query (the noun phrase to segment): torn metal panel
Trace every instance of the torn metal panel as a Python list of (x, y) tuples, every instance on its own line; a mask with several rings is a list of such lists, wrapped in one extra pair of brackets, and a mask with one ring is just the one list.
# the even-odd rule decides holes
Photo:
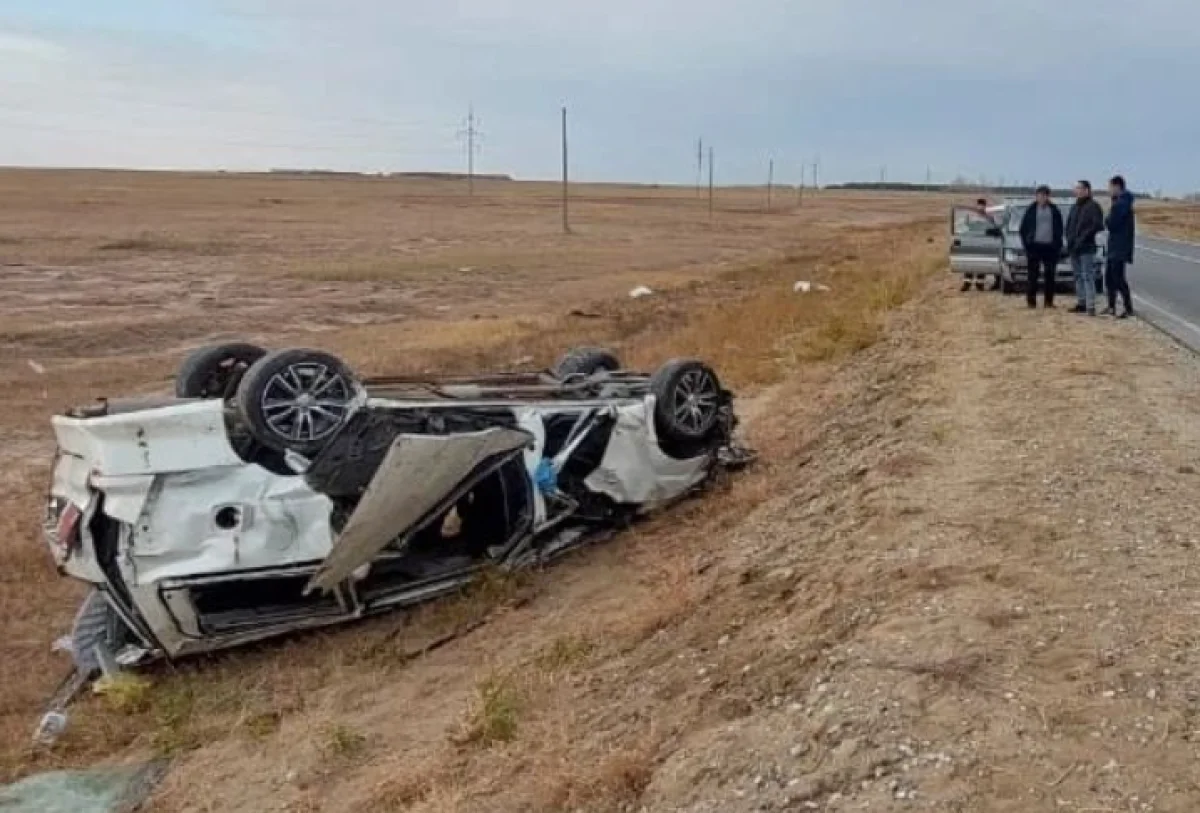
[(648, 396), (646, 404), (639, 403), (619, 407), (616, 411), (616, 423), (600, 466), (585, 479), (585, 485), (595, 492), (606, 495), (618, 503), (651, 506), (674, 499), (697, 485), (707, 477), (712, 464), (711, 455), (684, 460), (671, 459), (661, 451), (655, 434), (653, 396)]
[(129, 560), (135, 584), (154, 584), (165, 579), (273, 567), (322, 559), (329, 553), (333, 536), (329, 522), (331, 500), (309, 488), (302, 477), (278, 477), (257, 466), (241, 465), (159, 476), (143, 511), (130, 528)]
[(483, 431), (450, 436), (400, 435), (396, 437), (330, 553), (305, 590), (329, 590), (346, 579), (359, 567), (368, 563), (393, 540), (411, 530), (451, 495), (488, 460), (508, 458), (524, 449), (533, 439), (527, 432), (509, 429), (491, 429)]

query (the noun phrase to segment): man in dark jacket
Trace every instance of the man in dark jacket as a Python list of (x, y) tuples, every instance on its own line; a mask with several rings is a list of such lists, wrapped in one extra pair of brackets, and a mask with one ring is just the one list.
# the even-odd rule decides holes
[(1044, 306), (1052, 309), (1056, 282), (1055, 275), (1062, 248), (1064, 232), (1063, 218), (1059, 209), (1050, 199), (1051, 189), (1043, 185), (1036, 190), (1035, 202), (1025, 210), (1020, 227), (1020, 237), (1028, 265), (1028, 272), (1026, 289), (1028, 306), (1035, 309), (1039, 277), (1044, 271)]
[(1076, 203), (1072, 208), (1066, 224), (1066, 240), (1068, 254), (1071, 260), (1077, 298), (1077, 304), (1073, 312), (1095, 315), (1095, 257), (1097, 249), (1096, 236), (1104, 230), (1104, 214), (1099, 204), (1094, 200), (1090, 183), (1086, 180), (1080, 180), (1075, 187)]
[(1135, 233), (1134, 197), (1127, 189), (1125, 179), (1118, 174), (1110, 180), (1109, 187), (1111, 203), (1106, 223), (1108, 231), (1106, 274), (1105, 280), (1108, 298), (1107, 314), (1115, 314), (1118, 292), (1123, 300), (1124, 312), (1117, 318), (1127, 318), (1133, 314), (1131, 291), (1126, 276), (1126, 268), (1133, 260)]

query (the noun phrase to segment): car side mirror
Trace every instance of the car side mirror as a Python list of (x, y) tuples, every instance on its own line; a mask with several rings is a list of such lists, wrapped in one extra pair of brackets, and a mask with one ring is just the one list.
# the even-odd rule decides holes
[(1002, 233), (1001, 229), (997, 227), (992, 227), (987, 229), (986, 236), (991, 237), (1001, 237)]

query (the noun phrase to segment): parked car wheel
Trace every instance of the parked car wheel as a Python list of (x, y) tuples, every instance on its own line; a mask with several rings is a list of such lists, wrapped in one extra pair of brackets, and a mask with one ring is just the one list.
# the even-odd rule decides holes
[(238, 416), (255, 440), (267, 447), (281, 452), (290, 450), (310, 457), (322, 449), (327, 441), (342, 427), (350, 416), (358, 388), (355, 376), (346, 364), (331, 354), (309, 349), (286, 349), (267, 354), (247, 370), (238, 387), (236, 401)]
[(556, 378), (563, 379), (575, 376), (587, 377), (601, 371), (616, 371), (620, 369), (621, 363), (615, 354), (606, 349), (593, 347), (581, 347), (572, 349), (565, 353), (555, 366), (553, 372)]
[(180, 398), (197, 398), (210, 399), (232, 397), (244, 372), (254, 363), (267, 354), (265, 349), (249, 343), (225, 343), (198, 348), (186, 357), (178, 370), (175, 381), (175, 395)]
[(702, 452), (719, 429), (723, 390), (715, 372), (703, 362), (687, 359), (678, 359), (666, 363), (651, 377), (650, 388), (655, 398), (655, 429), (664, 451), (675, 457), (691, 457)]

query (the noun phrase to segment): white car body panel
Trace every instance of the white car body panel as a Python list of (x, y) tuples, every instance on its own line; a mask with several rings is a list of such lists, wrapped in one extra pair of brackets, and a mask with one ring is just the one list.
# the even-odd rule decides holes
[(659, 448), (653, 421), (647, 418), (653, 414), (653, 396), (648, 396), (648, 403), (625, 406), (617, 409), (617, 422), (600, 466), (585, 479), (585, 485), (593, 491), (606, 495), (618, 503), (643, 505), (647, 509), (672, 500), (693, 488), (707, 476), (710, 461), (704, 457), (687, 460), (677, 460), (667, 457)]
[(242, 463), (227, 439), (223, 403), (217, 400), (199, 400), (93, 418), (53, 417), (52, 422), (60, 450), (86, 460), (93, 474), (107, 476), (140, 475), (187, 471), (219, 466), (236, 466)]
[[(357, 611), (344, 606), (341, 615), (306, 618), (240, 632), (221, 633), (218, 641), (205, 635), (186, 588), (189, 583), (242, 580), (253, 591), (253, 580), (283, 573), (310, 575), (338, 548), (331, 522), (334, 502), (308, 485), (303, 475), (280, 475), (241, 459), (229, 441), (221, 400), (196, 400), (89, 418), (57, 416), (52, 420), (60, 451), (50, 492), (87, 512), (102, 504), (104, 513), (121, 524), (115, 564), (139, 622), (163, 654), (174, 656), (215, 649), (270, 637), (280, 632), (343, 621)], [(611, 415), (617, 419), (599, 467), (584, 479), (585, 487), (620, 504), (649, 507), (674, 500), (700, 484), (711, 470), (710, 455), (680, 461), (663, 454), (654, 431), (653, 396), (623, 400), (502, 404), (531, 443), (520, 455), (531, 484), (544, 462), (545, 415), (579, 413), (579, 432), (587, 430), (587, 415)], [(85, 521), (81, 546), (59, 565), (67, 575), (112, 590)], [(534, 534), (551, 527), (545, 495), (535, 486), (530, 489)], [(430, 596), (447, 591), (453, 584), (429, 585)], [(371, 401), (377, 405), (405, 408), (405, 401)], [(411, 406), (430, 408), (428, 401)], [(580, 534), (578, 527), (563, 533)]]

